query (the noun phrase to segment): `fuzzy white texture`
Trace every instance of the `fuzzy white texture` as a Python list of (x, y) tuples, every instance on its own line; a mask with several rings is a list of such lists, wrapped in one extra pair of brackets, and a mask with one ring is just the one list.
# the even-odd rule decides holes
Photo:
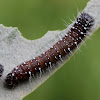
[[(10, 73), (13, 68), (18, 65), (25, 61), (27, 61), (42, 54), (42, 53), (46, 51), (65, 35), (73, 24), (73, 22), (68, 28), (62, 31), (48, 31), (42, 38), (35, 40), (28, 40), (22, 37), (20, 32), (19, 32), (17, 28), (7, 27), (0, 25), (0, 65), (1, 63), (4, 67), (4, 71), (3, 75), (0, 80), (0, 100), (19, 100), (23, 98), (23, 97), (27, 95), (31, 92), (33, 91), (47, 79), (59, 68), (60, 68), (63, 63), (57, 65), (58, 67), (51, 71), (51, 74), (49, 71), (40, 77), (39, 76), (30, 82), (29, 81), (23, 84), (19, 85), (14, 89), (8, 89), (4, 87), (4, 80), (7, 74)], [(87, 5), (83, 12), (85, 12), (89, 14), (95, 19), (95, 23), (93, 28), (91, 34), (100, 27), (100, 0), (91, 0)]]

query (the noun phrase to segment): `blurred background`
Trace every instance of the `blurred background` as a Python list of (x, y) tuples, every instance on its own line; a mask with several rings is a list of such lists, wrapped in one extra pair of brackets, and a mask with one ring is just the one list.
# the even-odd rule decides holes
[[(91, 39), (86, 41), (86, 46), (81, 46), (81, 52), (78, 51), (64, 66), (60, 69), (35, 91), (23, 99), (24, 100), (100, 100), (100, 28), (99, 30), (95, 32)], [(65, 24), (62, 19), (64, 19), (69, 25), (71, 22), (69, 19), (75, 20), (73, 16), (77, 17), (77, 11), (82, 11), (86, 5), (89, 0), (0, 0), (0, 24), (2, 24), (6, 26), (18, 27), (19, 30), (25, 38), (30, 39), (36, 39), (41, 37), (49, 30), (62, 30), (66, 28)]]

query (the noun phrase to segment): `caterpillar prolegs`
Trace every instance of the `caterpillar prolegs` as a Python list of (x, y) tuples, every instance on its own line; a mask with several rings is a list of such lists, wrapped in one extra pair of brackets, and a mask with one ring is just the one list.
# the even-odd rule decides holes
[(76, 49), (78, 45), (82, 42), (83, 39), (87, 37), (89, 31), (91, 31), (92, 27), (94, 24), (94, 20), (89, 14), (85, 13), (81, 13), (78, 17), (73, 25), (62, 39), (60, 39), (57, 43), (53, 45), (53, 47), (48, 50), (44, 53), (43, 53), (39, 56), (35, 58), (25, 62), (19, 65), (13, 69), (11, 73), (8, 74), (5, 80), (6, 85), (11, 88), (16, 86), (20, 81), (24, 80), (29, 79), (30, 75), (33, 76), (31, 75), (36, 75), (36, 74), (41, 72), (43, 69), (44, 71), (48, 68), (54, 64), (56, 64), (61, 58), (66, 56), (67, 55), (72, 51)]

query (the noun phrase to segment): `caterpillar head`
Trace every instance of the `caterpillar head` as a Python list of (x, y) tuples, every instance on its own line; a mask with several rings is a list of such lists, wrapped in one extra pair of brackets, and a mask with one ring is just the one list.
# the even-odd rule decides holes
[(12, 74), (14, 73), (9, 73), (6, 78), (5, 81), (7, 87), (9, 88), (13, 88), (17, 85), (15, 84), (18, 84), (18, 82), (17, 78)]

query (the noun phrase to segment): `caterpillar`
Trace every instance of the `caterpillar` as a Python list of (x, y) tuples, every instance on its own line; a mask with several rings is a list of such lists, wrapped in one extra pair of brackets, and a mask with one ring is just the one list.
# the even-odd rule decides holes
[(89, 31), (91, 31), (92, 27), (94, 24), (94, 19), (88, 14), (83, 12), (83, 13), (80, 14), (76, 20), (73, 25), (69, 30), (70, 31), (66, 32), (65, 36), (56, 43), (53, 46), (53, 47), (48, 50), (44, 53), (43, 53), (39, 56), (35, 58), (28, 61), (24, 62), (16, 67), (6, 76), (5, 83), (7, 86), (8, 87), (12, 88), (14, 87), (20, 82), (24, 80), (30, 79), (29, 78), (30, 76), (37, 75), (35, 74), (42, 72), (40, 71), (44, 71), (48, 68), (54, 64), (55, 64), (64, 57), (69, 54), (71, 54), (69, 53), (77, 48), (77, 47), (82, 41), (84, 39), (87, 37)]
[(0, 64), (0, 77), (1, 77), (4, 71), (4, 66)]

